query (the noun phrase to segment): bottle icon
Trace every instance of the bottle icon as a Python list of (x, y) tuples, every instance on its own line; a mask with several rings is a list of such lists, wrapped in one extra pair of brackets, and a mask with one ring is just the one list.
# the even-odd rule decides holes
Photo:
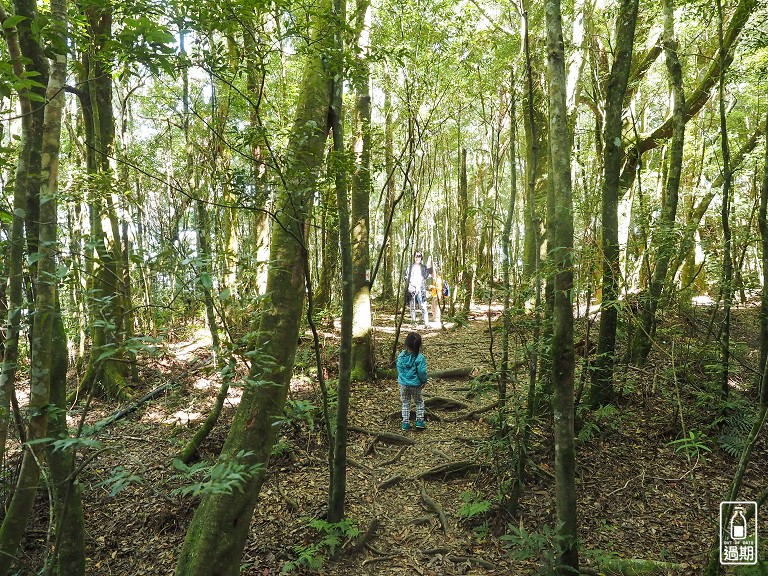
[(737, 505), (730, 520), (730, 531), (731, 537), (735, 540), (744, 540), (747, 536), (747, 521), (745, 516), (743, 507)]

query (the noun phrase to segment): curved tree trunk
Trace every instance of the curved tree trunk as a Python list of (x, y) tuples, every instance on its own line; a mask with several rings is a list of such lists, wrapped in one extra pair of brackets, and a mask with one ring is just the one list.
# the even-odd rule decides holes
[(278, 221), (272, 228), (267, 290), (270, 297), (265, 303), (253, 354), (251, 372), (219, 460), (240, 464), (247, 472), (241, 489), (228, 494), (205, 494), (191, 521), (176, 569), (176, 576), (236, 576), (240, 574), (240, 560), (277, 430), (275, 423), (283, 409), (291, 376), (304, 300), (305, 287), (304, 283), (305, 223), (311, 212), (318, 169), (322, 162), (327, 130), (332, 81), (328, 79), (324, 68), (322, 55), (333, 47), (331, 4), (326, 1), (318, 14), (315, 24), (315, 49), (305, 67), (296, 118), (288, 146), (285, 187), (276, 197), (275, 214)]

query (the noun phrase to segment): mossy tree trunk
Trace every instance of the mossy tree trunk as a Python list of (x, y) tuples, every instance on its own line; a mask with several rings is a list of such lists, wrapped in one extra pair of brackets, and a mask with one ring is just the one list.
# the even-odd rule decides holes
[[(57, 440), (70, 438), (67, 423), (67, 387), (68, 345), (58, 295), (58, 276), (56, 272), (57, 236), (57, 222), (58, 170), (64, 97), (63, 89), (67, 72), (67, 55), (59, 54), (53, 63), (48, 88), (48, 102), (45, 113), (43, 149), (42, 184), (40, 194), (40, 265), (37, 294), (44, 297), (43, 303), (50, 314), (45, 334), (51, 351), (46, 358), (49, 368), (50, 403), (58, 409), (51, 412), (48, 429), (50, 437)], [(61, 576), (79, 576), (85, 574), (85, 527), (80, 485), (75, 473), (75, 459), (77, 452), (74, 446), (63, 447), (48, 446), (47, 457), (53, 498), (55, 543), (51, 560), (53, 570), (49, 573)], [(68, 39), (67, 0), (53, 0), (51, 4), (53, 28), (63, 44)]]
[(768, 278), (768, 113), (765, 120), (766, 134), (764, 157), (763, 178), (760, 193), (760, 206), (758, 216), (761, 244), (761, 260), (763, 279), (761, 294), (760, 323), (760, 357), (758, 387), (762, 397), (768, 398), (768, 386), (763, 379), (768, 363), (768, 282), (764, 280)]
[(359, 36), (359, 55), (357, 61), (357, 74), (353, 80), (356, 90), (355, 118), (358, 132), (355, 137), (354, 152), (354, 171), (351, 182), (351, 233), (353, 298), (354, 303), (352, 358), (351, 363), (351, 378), (356, 381), (367, 380), (373, 373), (372, 328), (371, 308), (369, 235), (370, 230), (369, 207), (371, 184), (370, 164), (371, 156), (371, 114), (370, 77), (367, 60), (369, 30), (368, 17), (370, 0), (359, 0), (356, 12), (356, 30)]
[(89, 304), (91, 340), (91, 352), (87, 369), (80, 383), (80, 389), (86, 391), (97, 385), (110, 398), (124, 399), (130, 396), (122, 349), (124, 342), (123, 324), (125, 308), (123, 286), (125, 279), (121, 270), (122, 252), (119, 224), (113, 201), (113, 172), (111, 161), (114, 155), (115, 132), (112, 99), (111, 73), (108, 62), (104, 60), (105, 46), (111, 41), (112, 9), (109, 4), (99, 6), (91, 5), (85, 8), (90, 42), (89, 50), (83, 55), (83, 71), (88, 91), (81, 100), (86, 144), (86, 168), (88, 176), (89, 212), (91, 224), (89, 243), (93, 248), (93, 289)]
[(686, 105), (683, 83), (682, 69), (677, 54), (677, 43), (674, 31), (674, 17), (673, 8), (665, 1), (664, 6), (664, 32), (663, 39), (666, 65), (670, 79), (673, 105), (672, 114), (674, 128), (670, 144), (667, 176), (664, 191), (664, 200), (658, 222), (653, 235), (652, 245), (655, 249), (655, 263), (648, 293), (642, 305), (641, 319), (642, 323), (635, 332), (635, 336), (632, 345), (632, 360), (634, 364), (640, 365), (644, 364), (650, 351), (656, 322), (655, 318), (661, 296), (667, 277), (668, 268), (676, 246), (675, 223), (682, 170), (683, 152), (686, 119), (685, 115)]
[(555, 216), (550, 228), (552, 236), (548, 244), (548, 254), (554, 269), (554, 299), (552, 331), (552, 364), (555, 455), (556, 509), (559, 535), (562, 539), (558, 573), (565, 575), (578, 572), (578, 561), (574, 424), (574, 382), (575, 360), (573, 337), (573, 211), (570, 166), (570, 139), (567, 122), (565, 55), (562, 28), (562, 17), (559, 0), (555, 0), (547, 5), (546, 16), (549, 92), (551, 191), (548, 212)]
[(190, 524), (176, 569), (177, 576), (236, 576), (240, 574), (240, 560), (271, 451), (278, 429), (275, 423), (283, 409), (291, 376), (304, 300), (305, 222), (310, 216), (327, 133), (332, 82), (324, 69), (323, 56), (333, 48), (333, 19), (330, 2), (325, 1), (317, 13), (312, 53), (308, 58), (304, 72), (295, 121), (289, 141), (285, 169), (285, 187), (277, 194), (274, 213), (277, 220), (271, 231), (270, 265), (267, 284), (268, 298), (265, 302), (253, 353), (251, 371), (219, 460), (243, 467), (246, 473), (241, 489), (227, 494), (204, 494)]
[(639, 0), (622, 0), (616, 22), (616, 52), (608, 83), (606, 98), (604, 137), (604, 172), (602, 196), (602, 239), (603, 273), (601, 311), (598, 345), (590, 392), (590, 402), (594, 407), (610, 403), (613, 399), (613, 373), (618, 311), (618, 301), (620, 277), (620, 257), (618, 231), (618, 205), (621, 187), (619, 181), (623, 156), (622, 127), (622, 116), (630, 71)]

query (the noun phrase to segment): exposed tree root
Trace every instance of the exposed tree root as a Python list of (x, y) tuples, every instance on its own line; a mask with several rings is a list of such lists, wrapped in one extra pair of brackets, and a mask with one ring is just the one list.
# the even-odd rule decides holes
[(446, 547), (436, 547), (438, 548), (426, 549), (421, 550), (420, 553), (425, 556), (431, 556), (442, 555), (447, 560), (454, 563), (466, 563), (488, 569), (497, 569), (498, 566), (482, 558), (467, 556), (463, 556), (450, 553), (450, 548)]
[(481, 558), (476, 557), (460, 556), (452, 554), (448, 554), (445, 558), (454, 563), (467, 563), (471, 565), (477, 566), (488, 569), (495, 569), (498, 567), (496, 565), (488, 561)]
[(375, 470), (374, 469), (358, 461), (351, 458), (347, 458), (347, 461), (348, 465), (364, 470), (369, 472), (373, 472)]
[(414, 518), (406, 524), (411, 525), (422, 525), (431, 523), (433, 517), (429, 516), (419, 516), (421, 517)]
[(395, 475), (380, 483), (377, 487), (377, 491), (383, 491), (390, 487), (395, 485), (401, 482), (405, 479), (402, 475)]
[(351, 431), (369, 435), (375, 437), (375, 441), (380, 441), (388, 444), (405, 445), (414, 445), (416, 441), (403, 435), (389, 432), (378, 431), (374, 431), (354, 426), (348, 426), (348, 430)]
[(374, 537), (377, 530), (380, 524), (378, 517), (374, 517), (366, 530), (361, 534), (358, 537), (352, 545), (344, 551), (344, 554), (351, 555), (361, 552), (370, 542)]
[(467, 367), (461, 367), (457, 368), (432, 371), (429, 375), (430, 377), (443, 379), (464, 378), (470, 377), (473, 371), (473, 368)]
[(364, 567), (371, 564), (392, 560), (400, 556), (397, 554), (389, 554), (367, 559), (362, 562), (362, 566)]
[(471, 461), (457, 461), (455, 462), (450, 462), (445, 464), (439, 465), (417, 475), (416, 478), (422, 479), (439, 478), (437, 477), (444, 479), (448, 477), (452, 477), (464, 475), (477, 471), (479, 469), (479, 465)]
[(279, 476), (275, 476), (275, 482), (277, 489), (278, 493), (281, 495), (288, 505), (290, 510), (294, 512), (299, 509), (299, 505), (297, 501), (287, 496), (283, 489), (281, 484), (279, 481)]
[(391, 465), (399, 461), (405, 451), (408, 447), (407, 445), (403, 445), (398, 451), (394, 457), (382, 463), (382, 466), (386, 466)]
[(495, 402), (491, 404), (471, 411), (465, 414), (461, 415), (451, 418), (444, 420), (447, 422), (454, 422), (468, 420), (472, 419), (481, 414), (486, 413), (498, 408), (499, 402)]
[(428, 495), (426, 491), (425, 483), (422, 480), (421, 489), (421, 500), (427, 508), (435, 512), (440, 522), (443, 532), (447, 534), (447, 522), (445, 514), (441, 506)]
[[(459, 379), (468, 378), (472, 375), (473, 368), (465, 367), (460, 367), (458, 368), (430, 371), (428, 376), (433, 379)], [(376, 370), (376, 379), (397, 379), (397, 371), (394, 369), (380, 369), (382, 368)]]
[(465, 403), (452, 398), (447, 397), (434, 396), (425, 399), (425, 404), (428, 408), (443, 410), (459, 410), (468, 409), (469, 406)]

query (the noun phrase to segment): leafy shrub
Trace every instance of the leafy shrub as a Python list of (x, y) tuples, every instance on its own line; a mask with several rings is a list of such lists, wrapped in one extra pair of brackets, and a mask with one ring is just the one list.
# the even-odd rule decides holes
[(308, 525), (316, 531), (321, 540), (314, 543), (294, 546), (294, 550), (297, 554), (296, 560), (288, 562), (282, 568), (281, 573), (290, 573), (295, 571), (299, 568), (304, 568), (314, 572), (322, 569), (327, 559), (332, 558), (336, 551), (345, 541), (357, 536), (359, 531), (354, 520), (346, 518), (337, 523), (330, 523), (321, 519), (312, 519)]

